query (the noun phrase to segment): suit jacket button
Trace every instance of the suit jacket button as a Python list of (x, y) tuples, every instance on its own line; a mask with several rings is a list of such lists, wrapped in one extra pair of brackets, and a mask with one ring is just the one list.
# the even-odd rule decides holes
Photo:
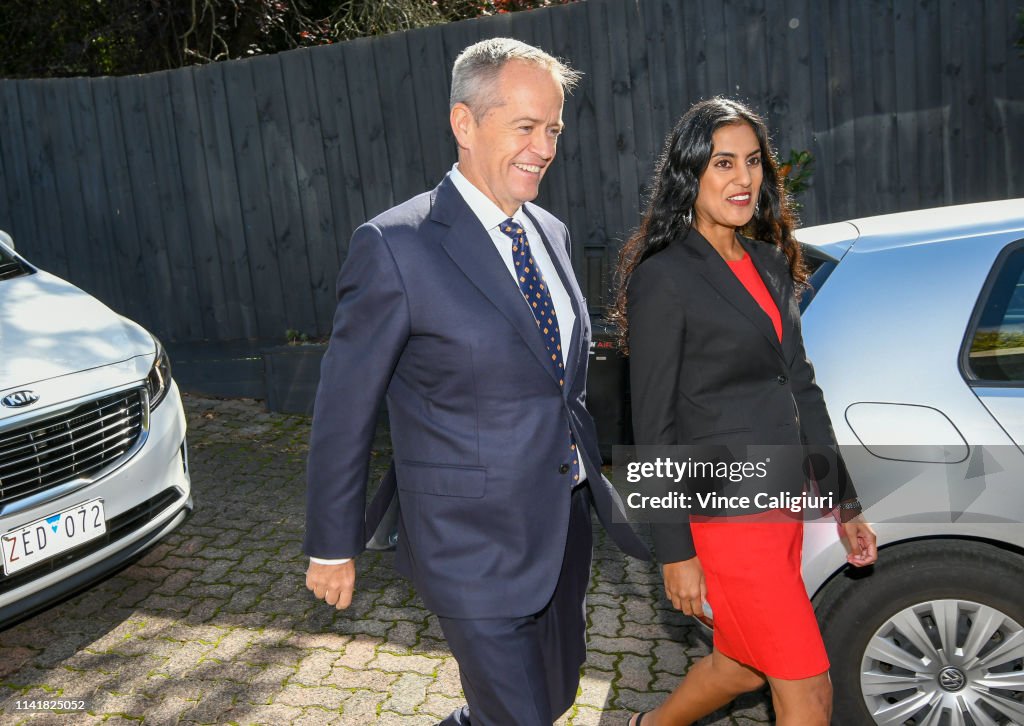
[(785, 385), (788, 381), (787, 375), (781, 374), (776, 378), (777, 382), (781, 385)]
[(569, 464), (565, 463), (563, 463), (559, 468), (559, 473), (564, 474), (568, 473), (570, 469), (570, 468)]

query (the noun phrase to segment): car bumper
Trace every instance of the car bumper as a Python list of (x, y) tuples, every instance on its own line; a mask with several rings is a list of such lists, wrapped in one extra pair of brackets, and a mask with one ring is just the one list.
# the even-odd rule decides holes
[(0, 577), (0, 628), (6, 627), (82, 589), (126, 565), (184, 521), (193, 508), (185, 440), (185, 422), (181, 399), (174, 383), (164, 400), (151, 414), (148, 435), (144, 444), (132, 457), (112, 472), (73, 491), (3, 519), (0, 530), (7, 531), (83, 502), (98, 498), (104, 501), (107, 531), (103, 536), (23, 571)]

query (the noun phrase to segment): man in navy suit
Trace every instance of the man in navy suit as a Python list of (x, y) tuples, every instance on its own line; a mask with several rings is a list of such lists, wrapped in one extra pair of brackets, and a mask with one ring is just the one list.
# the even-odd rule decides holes
[(585, 653), (585, 597), (591, 565), (590, 504), (621, 549), (643, 559), (649, 555), (621, 515), (621, 503), (601, 474), (595, 426), (584, 405), (590, 329), (586, 307), (571, 268), (565, 224), (531, 203), (555, 154), (565, 93), (579, 75), (543, 51), (515, 40), (499, 38), (478, 43), (462, 51), (453, 68), (450, 119), (458, 149), (458, 162), (438, 187), (385, 212), (356, 229), (338, 283), (338, 305), (316, 402), (309, 457), (306, 550), (311, 557), (306, 586), (329, 604), (345, 609), (351, 602), (355, 577), (354, 561), (379, 523), (381, 507), (365, 508), (368, 461), (380, 402), (386, 397), (396, 466), (377, 496), (385, 501), (396, 488), (400, 509), (395, 567), (412, 580), (426, 606), (436, 614), (458, 664), (468, 703), (441, 723), (453, 725), (548, 726), (573, 704)]

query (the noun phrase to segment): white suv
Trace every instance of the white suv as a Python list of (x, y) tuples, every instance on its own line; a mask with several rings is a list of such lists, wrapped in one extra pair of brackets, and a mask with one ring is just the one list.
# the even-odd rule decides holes
[(165, 350), (151, 334), (66, 281), (34, 267), (15, 252), (11, 237), (0, 231), (0, 546), (0, 629), (83, 588), (123, 566), (184, 521), (192, 508), (182, 405)]

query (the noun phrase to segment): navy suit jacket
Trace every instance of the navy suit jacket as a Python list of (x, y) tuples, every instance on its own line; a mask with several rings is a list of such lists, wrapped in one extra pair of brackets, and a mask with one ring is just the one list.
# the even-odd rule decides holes
[(368, 460), (380, 403), (386, 394), (395, 461), (400, 514), (396, 567), (412, 579), (428, 608), (446, 617), (517, 617), (539, 611), (554, 593), (564, 552), (572, 484), (562, 465), (569, 462), (567, 431), (571, 428), (587, 469), (595, 510), (624, 551), (642, 558), (649, 554), (622, 517), (612, 515), (621, 502), (601, 473), (595, 426), (584, 405), (591, 324), (568, 257), (568, 233), (563, 223), (533, 204), (523, 206), (542, 236), (555, 268), (571, 299), (577, 318), (575, 330), (561, 333), (566, 345), (565, 386), (560, 388), (533, 315), (478, 218), (447, 177), (437, 188), (387, 211), (355, 230), (338, 282), (338, 306), (316, 400), (308, 468), (306, 553), (328, 559), (360, 554), (377, 521), (364, 521)]

